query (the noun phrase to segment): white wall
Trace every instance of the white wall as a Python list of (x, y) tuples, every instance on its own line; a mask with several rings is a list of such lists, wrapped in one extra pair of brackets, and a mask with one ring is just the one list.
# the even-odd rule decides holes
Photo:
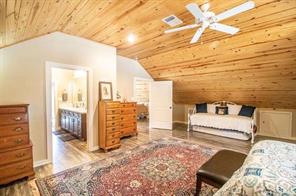
[(17, 44), (0, 50), (0, 105), (9, 104), (30, 103), (30, 134), (33, 144), (33, 149), (34, 161), (43, 160), (47, 158), (46, 149), (46, 115), (45, 82), (45, 62), (50, 61), (67, 64), (91, 67), (93, 71), (93, 87), (94, 113), (92, 114), (94, 119), (93, 128), (94, 136), (93, 141), (96, 145), (98, 142), (97, 118), (98, 88), (98, 81), (108, 81), (113, 82), (114, 96), (116, 89), (116, 48), (101, 44), (77, 37), (72, 36), (57, 32)]
[(137, 77), (148, 79), (152, 79), (151, 77), (138, 61), (124, 57), (120, 56), (117, 56), (117, 89), (122, 98), (125, 98), (130, 101), (133, 96), (133, 92), (134, 88), (133, 84), (134, 82), (134, 78)]

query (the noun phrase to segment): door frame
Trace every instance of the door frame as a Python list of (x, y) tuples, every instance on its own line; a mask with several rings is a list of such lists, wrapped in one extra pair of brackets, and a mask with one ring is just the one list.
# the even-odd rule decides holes
[(87, 147), (89, 151), (93, 151), (93, 150), (97, 149), (92, 140), (94, 133), (91, 125), (93, 125), (93, 116), (92, 114), (94, 113), (93, 108), (93, 70), (89, 67), (74, 65), (59, 63), (50, 61), (46, 61), (45, 64), (46, 86), (46, 119), (47, 141), (47, 160), (48, 162), (52, 162), (53, 157), (52, 146), (52, 128), (51, 115), (53, 111), (52, 110), (52, 99), (51, 101), (52, 93), (52, 68), (58, 68), (70, 70), (82, 70), (87, 72), (87, 139)]

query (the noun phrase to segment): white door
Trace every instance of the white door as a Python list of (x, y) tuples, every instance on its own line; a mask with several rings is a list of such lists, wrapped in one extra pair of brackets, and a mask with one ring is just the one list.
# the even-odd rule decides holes
[(172, 93), (173, 93), (172, 89), (173, 85), (172, 81), (157, 81), (155, 82), (151, 82), (150, 86), (149, 107), (149, 127), (152, 128), (168, 129), (172, 130), (173, 123), (172, 120)]

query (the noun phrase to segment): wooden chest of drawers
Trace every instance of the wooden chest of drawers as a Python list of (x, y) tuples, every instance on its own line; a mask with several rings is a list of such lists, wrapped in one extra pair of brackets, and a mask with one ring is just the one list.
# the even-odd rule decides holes
[(120, 146), (120, 102), (105, 102), (101, 101), (100, 103), (99, 101), (99, 146), (106, 151), (112, 148), (116, 148)]
[(5, 184), (21, 178), (28, 177), (32, 178), (34, 175), (33, 167), (32, 150), (32, 145), (29, 138), (29, 126), (28, 105), (9, 105), (5, 106), (0, 106), (0, 184)]
[(136, 107), (136, 103), (134, 102), (131, 102), (127, 103), (121, 103), (120, 112), (120, 127), (121, 137), (123, 137), (133, 135), (137, 135), (137, 118)]
[(100, 101), (99, 104), (99, 144), (100, 148), (104, 149), (105, 151), (112, 148), (116, 148), (120, 146), (120, 138), (126, 136), (133, 135), (137, 134), (136, 111), (136, 103), (122, 103), (115, 101)]

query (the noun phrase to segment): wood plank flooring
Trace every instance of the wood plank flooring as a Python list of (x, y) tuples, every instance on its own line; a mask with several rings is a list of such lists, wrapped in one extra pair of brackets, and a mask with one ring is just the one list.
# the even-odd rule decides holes
[[(167, 137), (174, 137), (186, 140), (203, 145), (209, 146), (218, 149), (229, 149), (244, 153), (248, 153), (251, 147), (250, 141), (243, 141), (225, 138), (211, 135), (194, 132), (186, 132), (186, 125), (178, 124), (175, 125), (173, 131), (156, 129), (151, 129), (149, 130), (147, 122), (138, 122), (138, 128), (139, 132), (138, 136), (125, 138), (121, 140), (121, 148), (105, 153), (100, 150), (93, 152), (87, 152), (86, 143), (78, 140), (73, 140), (66, 142), (61, 141), (57, 136), (53, 135), (53, 164), (49, 164), (35, 168), (36, 178), (44, 177), (93, 160), (107, 158), (123, 151), (129, 150), (139, 145), (149, 142), (149, 141)], [(26, 196), (39, 195), (39, 193), (34, 180), (28, 182), (24, 180), (21, 180), (14, 183), (0, 187), (0, 196)], [(259, 136), (256, 137), (256, 141), (270, 138)]]

